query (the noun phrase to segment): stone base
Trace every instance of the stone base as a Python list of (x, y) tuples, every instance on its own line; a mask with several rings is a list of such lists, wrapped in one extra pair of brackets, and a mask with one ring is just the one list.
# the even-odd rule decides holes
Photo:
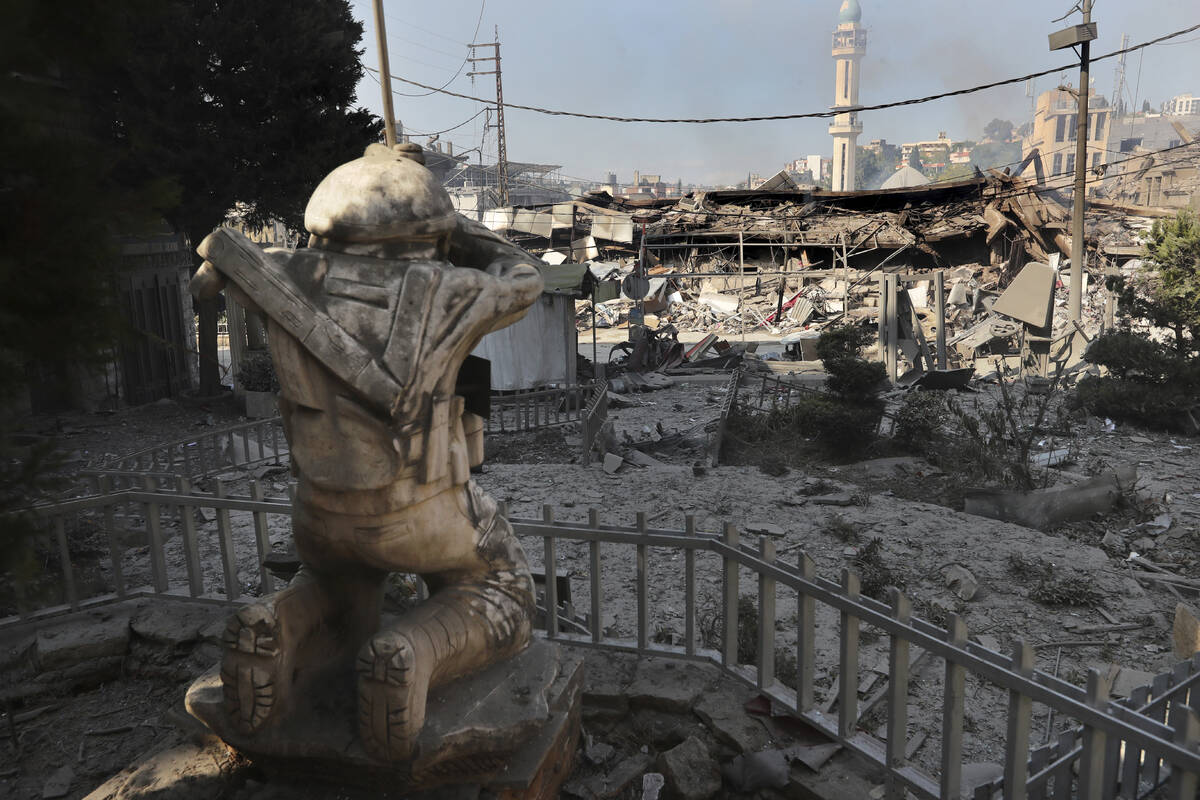
[(254, 736), (237, 733), (225, 715), (219, 667), (209, 671), (188, 689), (186, 708), (227, 744), (278, 780), (317, 782), (364, 789), (391, 796), (447, 785), (474, 785), (510, 800), (553, 798), (571, 770), (580, 730), (583, 665), (580, 659), (565, 656), (558, 646), (536, 639), (527, 650), (509, 660), (429, 692), (425, 722), (415, 755), (410, 761), (391, 763), (374, 760), (365, 753), (358, 739), (356, 697), (353, 674), (316, 683), (300, 704)]

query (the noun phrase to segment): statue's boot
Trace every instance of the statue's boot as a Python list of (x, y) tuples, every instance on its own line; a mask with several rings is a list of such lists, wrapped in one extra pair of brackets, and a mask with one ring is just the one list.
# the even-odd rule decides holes
[[(394, 761), (412, 757), (424, 722), (428, 690), (515, 655), (528, 645), (531, 635), (532, 592), (530, 578), (522, 555), (518, 564), (509, 562), (501, 570), (493, 560), (491, 571), (475, 575), (456, 574), (436, 591), (430, 599), (410, 611), (392, 627), (375, 635), (362, 649), (357, 662), (360, 734), (366, 751), (377, 760)], [(514, 537), (509, 523), (495, 516), (481, 544), (495, 545), (499, 539)], [(480, 547), (481, 554), (507, 552), (509, 547), (491, 548)], [(437, 587), (439, 575), (428, 577), (429, 582)]]
[[(315, 572), (305, 564), (287, 588), (240, 610), (228, 620), (222, 639), (225, 649), (221, 669), (225, 708), (230, 720), (241, 733), (250, 734), (264, 727), (287, 708), (298, 672), (321, 662), (348, 660), (377, 625), (381, 598), (379, 573), (337, 577)], [(307, 648), (317, 631), (337, 633), (333, 641)]]

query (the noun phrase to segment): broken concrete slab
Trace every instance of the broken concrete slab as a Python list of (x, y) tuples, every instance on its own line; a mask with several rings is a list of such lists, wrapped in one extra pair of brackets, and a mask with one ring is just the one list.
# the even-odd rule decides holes
[(611, 798), (621, 796), (628, 787), (644, 775), (655, 761), (649, 754), (635, 753), (622, 761), (611, 771), (581, 780), (572, 780), (563, 786), (568, 794), (588, 798)]
[(691, 710), (711, 679), (710, 675), (694, 665), (653, 658), (638, 661), (633, 682), (627, 690), (630, 705), (678, 713), (686, 712)]
[(1086, 519), (1111, 510), (1123, 493), (1132, 487), (1136, 479), (1136, 467), (1123, 467), (1115, 472), (1100, 476), (1079, 484), (1025, 492), (1014, 491), (978, 490), (965, 493), (963, 510), (967, 513), (1012, 522), (1042, 531), (1061, 522)]
[(701, 740), (693, 736), (671, 749), (660, 754), (657, 761), (657, 768), (665, 777), (667, 786), (672, 796), (684, 800), (706, 800), (717, 795), (722, 786), (720, 771)]
[(844, 506), (849, 506), (854, 504), (854, 498), (852, 494), (848, 492), (838, 493), (818, 496), (809, 498), (809, 502), (815, 505)]
[(772, 749), (737, 756), (722, 768), (722, 774), (733, 787), (742, 792), (753, 792), (767, 788), (783, 789), (789, 781), (789, 765), (785, 750)]
[(770, 744), (771, 738), (761, 722), (746, 712), (743, 704), (728, 692), (719, 692), (706, 693), (694, 706), (693, 711), (705, 725), (717, 740), (740, 753), (754, 752)]
[(625, 462), (622, 456), (609, 452), (604, 454), (603, 467), (604, 471), (610, 475), (615, 474)]
[(125, 655), (130, 639), (130, 610), (91, 613), (81, 618), (38, 630), (35, 661), (41, 671), (60, 670), (91, 660)]
[(1056, 273), (1049, 265), (1030, 261), (1017, 275), (993, 305), (991, 310), (995, 313), (1014, 319), (1036, 328), (1046, 328), (1052, 320), (1054, 290)]
[(946, 570), (944, 575), (946, 586), (958, 596), (962, 601), (969, 601), (975, 596), (979, 588), (979, 583), (971, 571), (959, 564), (952, 564)]
[(218, 622), (223, 630), (228, 613), (224, 609), (169, 603), (155, 603), (142, 606), (133, 617), (130, 626), (134, 634), (156, 643), (176, 647), (189, 645), (202, 638), (202, 633)]
[(764, 535), (775, 537), (781, 537), (785, 536), (785, 530), (780, 526), (764, 521), (756, 520), (744, 523), (743, 528), (744, 532), (749, 534)]
[(1200, 651), (1200, 620), (1188, 605), (1181, 602), (1176, 605), (1173, 627), (1173, 648), (1175, 657), (1180, 660), (1192, 658), (1195, 653)]
[(64, 765), (53, 773), (43, 786), (42, 796), (43, 800), (49, 800), (66, 796), (69, 792), (75, 777), (72, 767)]
[(962, 764), (961, 783), (962, 796), (964, 799), (972, 797), (975, 789), (1003, 775), (1003, 768), (1000, 764), (992, 762), (975, 762)]

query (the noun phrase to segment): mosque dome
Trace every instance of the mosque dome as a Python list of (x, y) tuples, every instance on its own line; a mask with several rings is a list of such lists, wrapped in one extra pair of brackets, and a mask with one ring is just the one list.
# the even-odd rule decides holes
[(861, 22), (862, 12), (858, 0), (843, 0), (839, 12), (839, 23), (856, 23)]

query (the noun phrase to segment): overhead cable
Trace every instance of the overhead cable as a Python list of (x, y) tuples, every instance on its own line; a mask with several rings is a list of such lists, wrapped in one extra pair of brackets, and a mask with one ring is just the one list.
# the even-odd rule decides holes
[[(1076, 64), (1070, 64), (1003, 80), (921, 97), (872, 105), (859, 105), (816, 112), (738, 117), (682, 118), (629, 117), (557, 110), (506, 102), (504, 107), (549, 115), (630, 123), (710, 124), (715, 123), (737, 123), (835, 117), (842, 114), (870, 111), (927, 103), (936, 100), (973, 93), (1002, 86), (1018, 83), (1071, 69)], [(1093, 62), (1140, 50), (1170, 39), (1200, 30), (1200, 23), (1141, 43), (1092, 58)], [(391, 75), (394, 80), (453, 97), (491, 104), (495, 101), (431, 86), (399, 76)], [(406, 93), (395, 92), (404, 96), (414, 96)], [(363, 67), (374, 72), (370, 67)]]

